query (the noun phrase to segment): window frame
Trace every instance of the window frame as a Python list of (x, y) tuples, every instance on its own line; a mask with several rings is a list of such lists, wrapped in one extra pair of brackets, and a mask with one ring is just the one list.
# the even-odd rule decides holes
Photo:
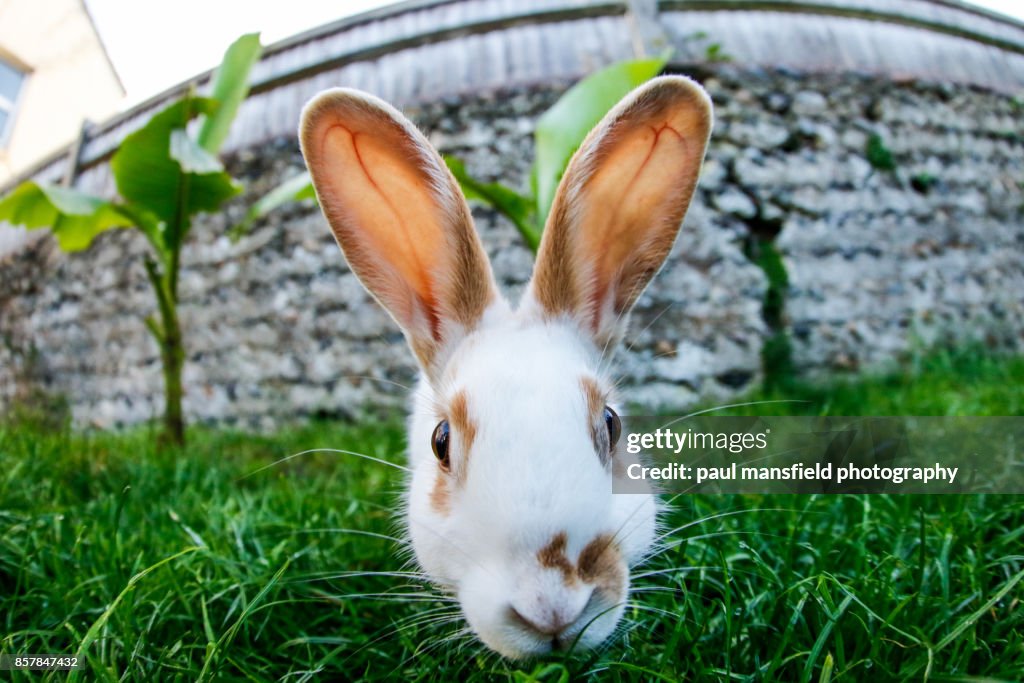
[(7, 120), (0, 129), (0, 151), (7, 149), (12, 135), (25, 88), (30, 72), (19, 60), (10, 58), (8, 54), (0, 52), (0, 61), (7, 67), (19, 74), (21, 78), (13, 102), (0, 93), (0, 107), (7, 115)]

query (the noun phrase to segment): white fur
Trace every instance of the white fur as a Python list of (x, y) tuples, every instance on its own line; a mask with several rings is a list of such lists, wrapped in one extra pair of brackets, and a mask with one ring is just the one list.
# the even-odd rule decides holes
[[(458, 596), (470, 626), (487, 646), (511, 658), (550, 651), (554, 641), (522, 628), (510, 614), (510, 606), (540, 622), (549, 611), (575, 617), (587, 602), (593, 588), (581, 583), (567, 587), (558, 571), (540, 566), (536, 555), (558, 532), (567, 533), (567, 557), (573, 562), (588, 543), (603, 534), (611, 535), (628, 563), (641, 559), (653, 541), (656, 505), (651, 494), (612, 494), (612, 472), (600, 462), (588, 429), (588, 407), (579, 383), (582, 376), (597, 378), (604, 387), (610, 383), (599, 375), (600, 357), (592, 342), (578, 333), (578, 326), (567, 320), (548, 321), (529, 315), (512, 313), (501, 303), (487, 312), (481, 326), (464, 340), (451, 357), (439, 387), (420, 381), (409, 431), (409, 455), (413, 472), (408, 492), (408, 526), (419, 563), (427, 573), (450, 585)], [(443, 515), (432, 507), (430, 497), (439, 468), (431, 446), (431, 434), (442, 415), (438, 412), (458, 390), (466, 392), (471, 417), (478, 426), (464, 485), (451, 490), (451, 510)], [(596, 600), (559, 638), (559, 645), (570, 645), (585, 626), (579, 646), (594, 646), (610, 635), (622, 613), (626, 591), (613, 600)], [(454, 440), (450, 449), (453, 470), (463, 454)]]

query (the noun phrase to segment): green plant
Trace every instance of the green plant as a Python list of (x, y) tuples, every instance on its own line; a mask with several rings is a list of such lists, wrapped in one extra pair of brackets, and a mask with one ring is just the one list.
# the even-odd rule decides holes
[(754, 242), (748, 246), (748, 257), (766, 274), (768, 285), (763, 299), (762, 312), (763, 318), (771, 333), (762, 348), (762, 366), (764, 374), (764, 389), (770, 391), (787, 386), (793, 377), (792, 346), (784, 323), (785, 299), (789, 284), (788, 273), (781, 255), (773, 239), (755, 238)]
[(716, 42), (708, 45), (705, 49), (705, 58), (708, 62), (719, 63), (730, 62), (733, 58), (730, 54), (725, 52), (721, 44)]
[[(184, 96), (157, 113), (140, 129), (125, 138), (109, 163), (121, 199), (109, 200), (67, 188), (25, 181), (0, 201), (0, 220), (32, 229), (49, 228), (65, 252), (85, 250), (96, 236), (110, 228), (133, 227), (141, 231), (153, 249), (144, 259), (145, 270), (156, 298), (159, 318), (150, 315), (144, 322), (159, 346), (163, 369), (165, 394), (164, 439), (183, 444), (185, 436), (182, 408), (182, 370), (185, 358), (185, 348), (177, 312), (180, 252), (196, 213), (215, 211), (242, 190), (216, 157), (248, 88), (248, 73), (262, 51), (257, 33), (240, 37), (229, 47), (214, 78), (210, 97), (200, 97), (191, 88)], [(195, 136), (188, 131), (190, 120), (203, 118)]]
[(242, 221), (231, 229), (230, 235), (234, 240), (247, 233), (255, 221), (277, 208), (287, 203), (309, 199), (316, 199), (315, 193), (309, 172), (307, 171), (290, 178), (279, 185), (251, 205)]
[(725, 63), (733, 61), (733, 56), (726, 52), (720, 42), (707, 42), (711, 40), (710, 36), (707, 31), (700, 30), (685, 35), (681, 38), (684, 42), (703, 43), (708, 43), (703, 46), (704, 52), (704, 60), (710, 63)]
[(896, 168), (895, 160), (890, 149), (886, 146), (885, 142), (881, 136), (877, 134), (872, 134), (869, 138), (866, 145), (866, 156), (868, 161), (874, 169), (886, 172), (894, 172)]
[(926, 194), (939, 180), (937, 176), (927, 172), (920, 172), (911, 177), (910, 182), (911, 185), (914, 190), (921, 194)]
[[(585, 78), (563, 94), (556, 103), (539, 118), (535, 131), (535, 156), (531, 171), (529, 196), (497, 182), (485, 182), (471, 177), (461, 160), (449, 157), (445, 160), (468, 200), (478, 200), (490, 205), (513, 223), (530, 249), (536, 252), (557, 185), (572, 155), (589, 132), (614, 105), (628, 92), (659, 73), (668, 61), (668, 54), (661, 57), (618, 62)], [(255, 203), (245, 218), (234, 230), (235, 234), (243, 233), (256, 220), (286, 203), (314, 196), (308, 173), (302, 173), (287, 180)]]

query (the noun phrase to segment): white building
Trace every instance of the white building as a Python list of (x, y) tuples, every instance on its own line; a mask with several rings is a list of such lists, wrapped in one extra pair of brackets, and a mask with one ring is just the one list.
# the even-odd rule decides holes
[[(0, 189), (49, 155), (65, 147), (75, 139), (85, 121), (102, 121), (114, 114), (123, 100), (125, 91), (110, 61), (83, 0), (0, 0)], [(21, 232), (0, 226), (0, 253), (20, 238)]]

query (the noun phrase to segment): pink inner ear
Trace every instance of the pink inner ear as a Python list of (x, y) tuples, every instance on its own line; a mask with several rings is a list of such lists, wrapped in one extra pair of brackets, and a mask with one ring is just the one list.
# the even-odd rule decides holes
[[(400, 278), (422, 303), (432, 337), (437, 338), (439, 324), (431, 273), (437, 270), (436, 261), (443, 261), (446, 244), (435, 199), (429, 190), (425, 176), (403, 158), (401, 148), (391, 136), (353, 130), (340, 123), (334, 123), (323, 129), (320, 159), (328, 160), (318, 174), (325, 207), (333, 219), (331, 223), (354, 270), (365, 277), (376, 279), (388, 271)], [(403, 293), (381, 283), (375, 293), (398, 318), (404, 312), (409, 319), (399, 321), (406, 327), (414, 326), (416, 314), (403, 299)]]
[(303, 149), (323, 211), (355, 275), (400, 324), (422, 366), (428, 373), (439, 370), (434, 363), (447, 346), (476, 325), (496, 293), (489, 264), (473, 226), (470, 212), (454, 179), (430, 144), (401, 113), (371, 95), (348, 89), (333, 89), (320, 94), (307, 105), (303, 113), (300, 135)]
[(621, 134), (604, 157), (598, 170), (585, 184), (580, 221), (584, 261), (594, 264), (592, 302), (598, 306), (613, 295), (615, 314), (624, 305), (628, 307), (639, 293), (626, 290), (640, 288), (647, 283), (628, 276), (639, 268), (649, 269), (652, 261), (660, 265), (673, 241), (694, 184), (699, 163), (683, 131), (687, 122), (668, 119), (654, 123), (645, 123)]

